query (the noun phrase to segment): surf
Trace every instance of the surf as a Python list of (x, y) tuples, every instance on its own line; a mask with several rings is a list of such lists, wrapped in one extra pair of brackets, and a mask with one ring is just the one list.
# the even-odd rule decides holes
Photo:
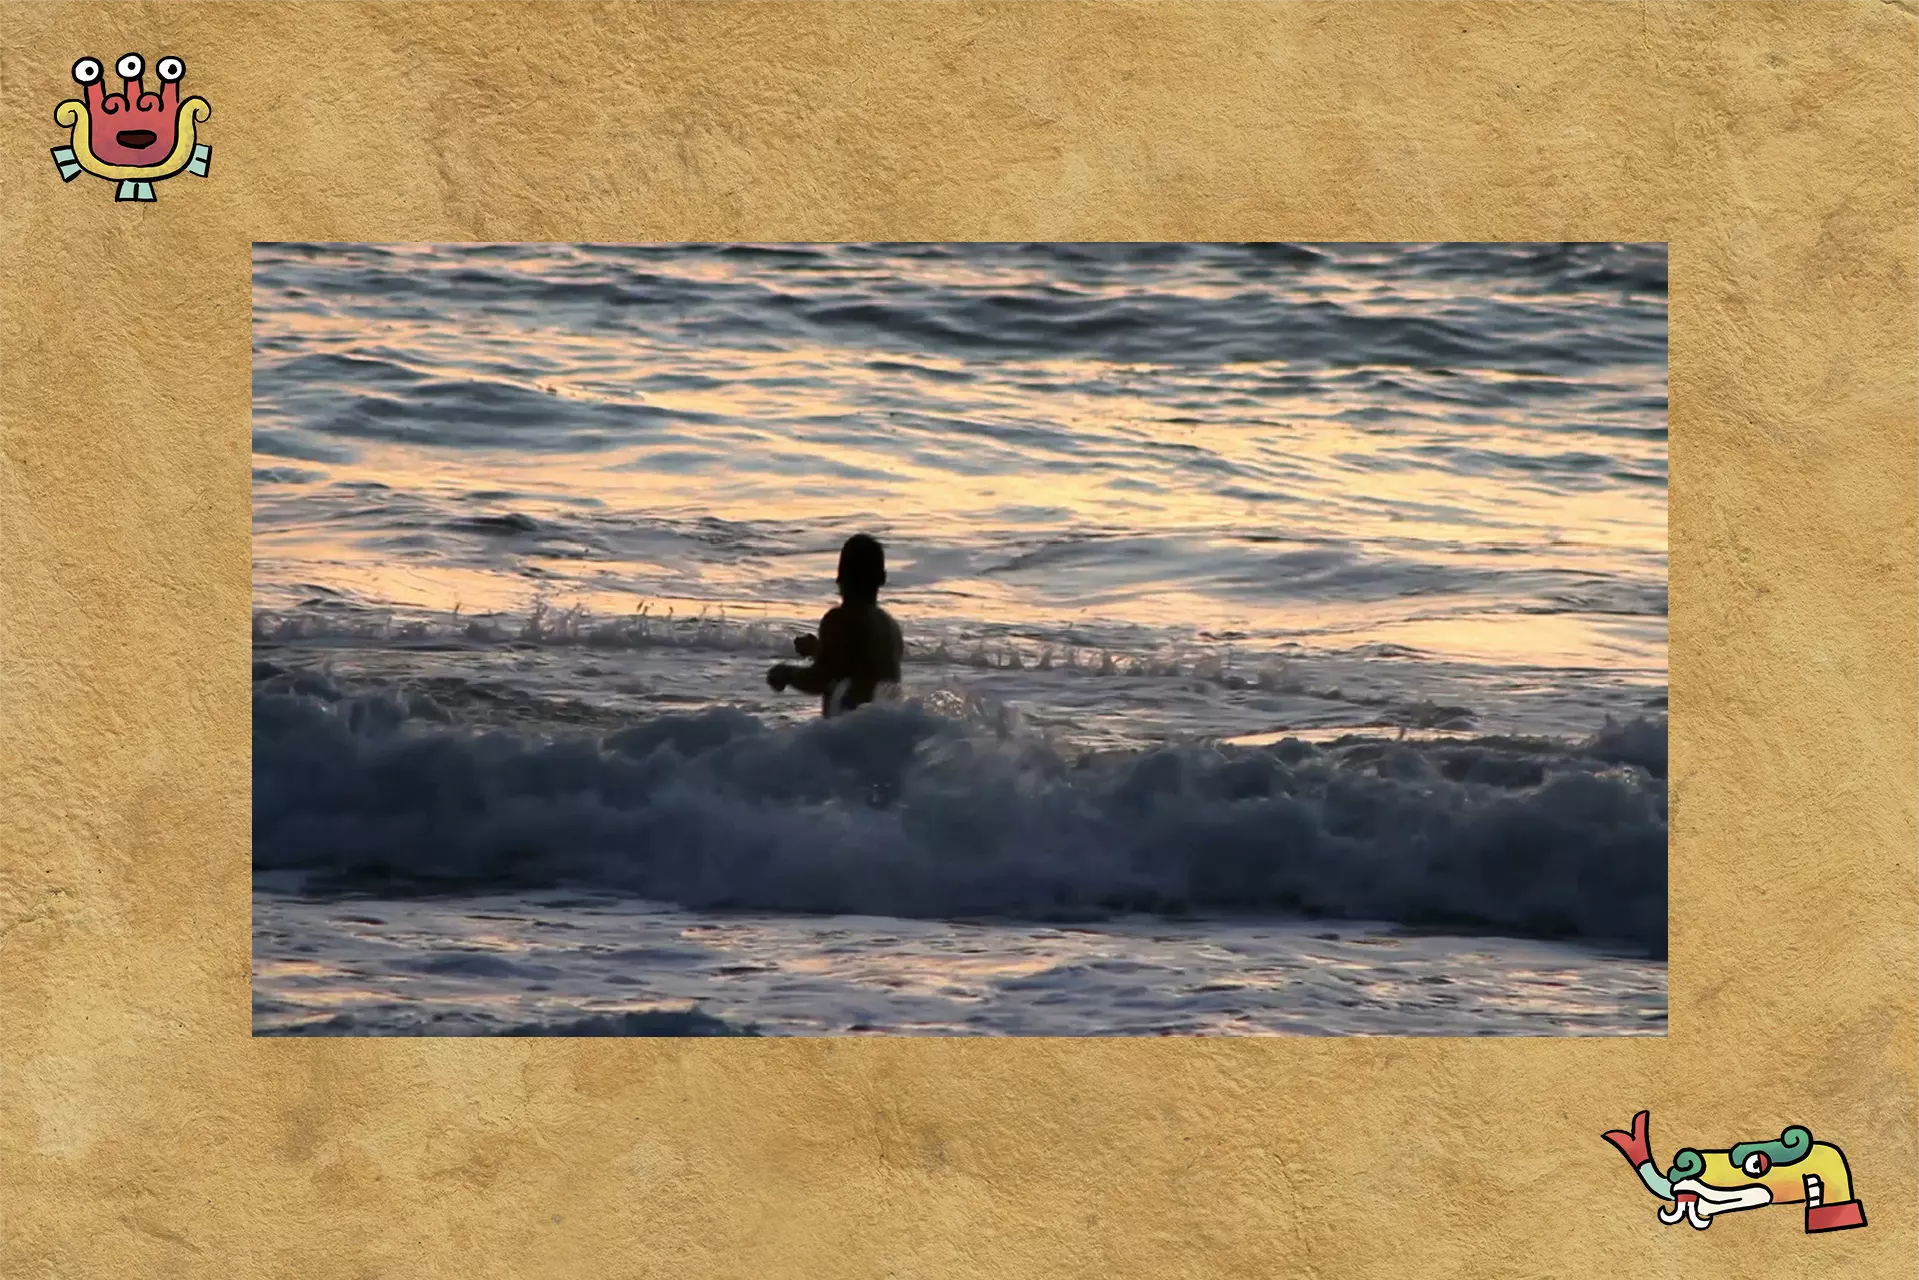
[(1114, 914), (1216, 911), (1373, 920), (1620, 943), (1664, 955), (1667, 825), (1664, 718), (1618, 724), (1584, 742), (1502, 738), (1397, 742), (1374, 738), (1081, 751), (1053, 742), (1000, 712), (920, 698), (795, 725), (775, 725), (736, 707), (654, 715), (609, 733), (463, 727), (396, 692), (348, 693), (310, 679), (257, 684), (254, 693), (254, 860), (258, 872), (302, 872), (317, 889), (405, 892), (576, 884), (697, 908), (955, 918), (1095, 919)]

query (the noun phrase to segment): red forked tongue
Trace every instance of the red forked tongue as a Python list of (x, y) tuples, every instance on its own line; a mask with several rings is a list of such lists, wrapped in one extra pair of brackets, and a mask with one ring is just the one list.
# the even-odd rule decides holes
[(1618, 1149), (1635, 1169), (1651, 1160), (1649, 1133), (1649, 1111), (1642, 1110), (1634, 1116), (1631, 1132), (1616, 1130), (1606, 1132), (1603, 1137)]

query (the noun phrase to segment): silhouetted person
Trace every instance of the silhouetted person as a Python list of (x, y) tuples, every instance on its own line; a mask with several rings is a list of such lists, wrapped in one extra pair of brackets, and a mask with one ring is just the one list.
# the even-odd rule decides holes
[(769, 669), (767, 680), (776, 692), (791, 687), (822, 697), (822, 716), (833, 716), (873, 701), (882, 685), (899, 683), (904, 646), (901, 630), (892, 617), (877, 604), (877, 592), (886, 580), (883, 548), (877, 540), (861, 533), (848, 539), (841, 550), (836, 580), (844, 603), (828, 611), (821, 620), (818, 636), (802, 635), (794, 640), (797, 653), (813, 660), (807, 667), (781, 663)]

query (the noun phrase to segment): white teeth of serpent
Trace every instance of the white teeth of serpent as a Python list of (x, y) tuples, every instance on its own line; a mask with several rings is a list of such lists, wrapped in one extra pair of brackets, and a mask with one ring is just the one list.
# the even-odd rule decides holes
[(1658, 1212), (1658, 1216), (1661, 1222), (1667, 1225), (1676, 1224), (1685, 1214), (1684, 1207), (1678, 1204), (1674, 1204), (1669, 1211), (1662, 1207)]
[(1701, 1214), (1698, 1200), (1687, 1204), (1687, 1214), (1688, 1220), (1693, 1227), (1700, 1230), (1708, 1229), (1711, 1224), (1710, 1216)]

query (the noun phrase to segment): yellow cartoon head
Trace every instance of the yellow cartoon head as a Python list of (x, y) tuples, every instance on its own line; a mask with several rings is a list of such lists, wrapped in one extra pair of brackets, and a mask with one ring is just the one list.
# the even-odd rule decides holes
[(1683, 1218), (1696, 1228), (1705, 1230), (1717, 1214), (1778, 1204), (1804, 1203), (1806, 1232), (1830, 1231), (1866, 1225), (1862, 1207), (1853, 1195), (1850, 1174), (1843, 1152), (1832, 1144), (1814, 1142), (1808, 1129), (1791, 1125), (1776, 1140), (1742, 1143), (1723, 1150), (1680, 1149), (1666, 1173), (1660, 1173), (1651, 1161), (1647, 1112), (1636, 1115), (1632, 1132), (1616, 1131), (1603, 1135), (1631, 1161), (1650, 1190), (1671, 1204), (1659, 1212), (1660, 1220), (1671, 1225)]

